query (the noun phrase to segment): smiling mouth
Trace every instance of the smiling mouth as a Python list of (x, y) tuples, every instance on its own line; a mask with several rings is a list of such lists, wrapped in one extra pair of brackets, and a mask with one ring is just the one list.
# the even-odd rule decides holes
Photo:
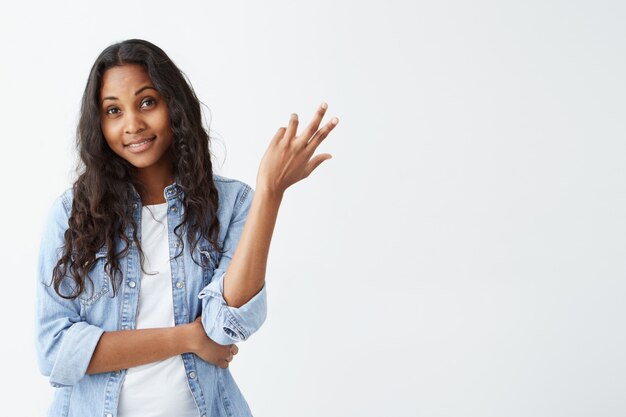
[(147, 139), (141, 142), (127, 145), (124, 146), (131, 148), (138, 148), (156, 139), (156, 135), (152, 137)]

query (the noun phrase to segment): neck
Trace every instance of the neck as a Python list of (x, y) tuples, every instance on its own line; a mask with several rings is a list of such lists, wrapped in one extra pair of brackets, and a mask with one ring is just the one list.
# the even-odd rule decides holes
[(160, 204), (166, 202), (164, 195), (164, 189), (174, 182), (172, 166), (168, 164), (164, 167), (153, 166), (137, 170), (136, 177), (143, 185), (145, 189), (141, 196), (142, 204), (145, 205)]

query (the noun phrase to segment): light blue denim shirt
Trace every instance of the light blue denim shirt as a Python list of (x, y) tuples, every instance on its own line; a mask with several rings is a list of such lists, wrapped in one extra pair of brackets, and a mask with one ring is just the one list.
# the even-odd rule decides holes
[[(44, 230), (39, 252), (36, 301), (36, 345), (40, 370), (49, 380), (55, 391), (48, 417), (113, 417), (117, 415), (118, 396), (127, 370), (95, 374), (85, 374), (98, 340), (104, 332), (135, 328), (136, 317), (141, 288), (141, 273), (138, 248), (133, 243), (127, 255), (119, 260), (124, 279), (114, 298), (110, 277), (104, 270), (107, 248), (103, 247), (96, 255), (96, 262), (89, 274), (94, 282), (93, 288), (86, 282), (86, 291), (74, 300), (67, 300), (58, 296), (51, 285), (52, 271), (60, 257), (72, 205), (73, 193), (71, 187), (57, 198), (50, 211)], [(175, 325), (190, 323), (201, 314), (206, 334), (219, 344), (231, 344), (247, 340), (265, 321), (267, 310), (265, 285), (252, 299), (238, 308), (228, 306), (223, 297), (223, 279), (239, 240), (251, 203), (254, 192), (251, 187), (241, 181), (213, 175), (219, 198), (218, 218), (220, 226), (219, 242), (226, 252), (221, 255), (202, 237), (192, 257), (201, 265), (193, 262), (189, 243), (185, 240), (183, 255), (171, 261), (172, 284)], [(228, 368), (223, 369), (206, 362), (192, 353), (184, 353), (182, 357), (190, 389), (198, 409), (198, 416), (211, 417), (252, 416), (251, 412)], [(168, 233), (170, 256), (177, 255), (182, 246), (174, 232), (174, 227), (179, 224), (184, 213), (182, 202), (183, 189), (175, 183), (164, 189), (168, 210)], [(132, 205), (135, 220), (140, 226), (142, 210), (140, 197), (135, 192), (135, 201)], [(60, 289), (69, 292), (68, 279)], [(116, 250), (122, 250), (124, 245), (120, 238)], [(130, 228), (125, 232), (130, 236)]]

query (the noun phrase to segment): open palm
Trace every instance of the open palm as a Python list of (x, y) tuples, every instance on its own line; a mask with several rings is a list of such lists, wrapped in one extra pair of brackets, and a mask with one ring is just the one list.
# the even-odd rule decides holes
[(297, 136), (297, 130), (299, 122), (297, 114), (292, 114), (287, 127), (280, 127), (271, 141), (262, 159), (257, 176), (257, 189), (265, 189), (279, 195), (283, 194), (288, 187), (307, 177), (324, 161), (333, 157), (327, 153), (320, 154), (313, 157), (313, 153), (338, 123), (338, 118), (334, 118), (322, 128), (319, 127), (327, 108), (327, 104), (323, 103), (307, 127)]

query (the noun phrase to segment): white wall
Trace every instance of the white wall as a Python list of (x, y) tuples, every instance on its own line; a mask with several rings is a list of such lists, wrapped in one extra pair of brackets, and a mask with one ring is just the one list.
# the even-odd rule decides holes
[(341, 123), (318, 151), (333, 154), (312, 176), (287, 191), (276, 228), (268, 267), (269, 317), (263, 328), (241, 347), (231, 369), (256, 417), (413, 416), (617, 416), (626, 414), (626, 334), (624, 330), (626, 278), (626, 126), (626, 5), (618, 1), (372, 1), (183, 2), (15, 2), (0, 14), (0, 109), (3, 189), (1, 254), (3, 269), (1, 368), (3, 372), (3, 408), (25, 416), (44, 415), (52, 390), (36, 368), (33, 337), (35, 263), (43, 219), (54, 198), (71, 184), (74, 161), (73, 138), (81, 95), (93, 59), (112, 42), (133, 37), (145, 38), (162, 47), (187, 74), (207, 108), (222, 174), (254, 184), (258, 163), (274, 131), (295, 112), (308, 121), (322, 99), (329, 103), (328, 118), (337, 115)]

